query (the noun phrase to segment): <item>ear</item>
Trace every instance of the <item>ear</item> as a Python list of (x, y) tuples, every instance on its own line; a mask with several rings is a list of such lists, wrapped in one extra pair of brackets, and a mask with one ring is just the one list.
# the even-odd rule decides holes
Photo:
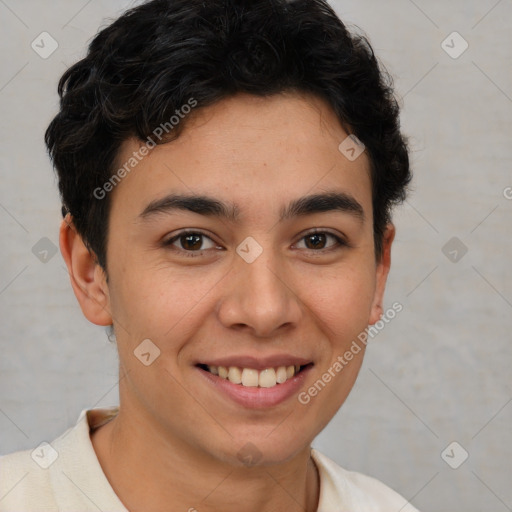
[(103, 270), (97, 262), (95, 255), (85, 245), (81, 237), (77, 232), (72, 222), (72, 216), (68, 213), (61, 223), (59, 240), (61, 252), (67, 267), (73, 289), (85, 317), (91, 322), (97, 325), (105, 326), (113, 324), (110, 310), (110, 303), (106, 276)]
[(380, 260), (377, 264), (376, 269), (376, 286), (370, 315), (369, 324), (372, 325), (376, 323), (381, 317), (383, 313), (383, 308), (382, 306), (387, 278), (390, 269), (391, 261), (391, 248), (395, 235), (395, 226), (390, 222), (386, 227), (383, 237), (382, 252)]

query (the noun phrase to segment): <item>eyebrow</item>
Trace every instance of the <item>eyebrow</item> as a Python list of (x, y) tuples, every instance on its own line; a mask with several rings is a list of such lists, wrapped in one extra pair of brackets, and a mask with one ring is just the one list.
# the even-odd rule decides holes
[[(222, 201), (208, 196), (201, 195), (171, 194), (150, 202), (139, 215), (140, 220), (148, 220), (160, 214), (171, 214), (176, 211), (188, 211), (202, 215), (220, 218), (237, 223), (240, 219), (240, 208), (236, 203)], [(288, 205), (280, 210), (280, 222), (295, 217), (299, 217), (319, 213), (337, 211), (350, 214), (362, 223), (365, 219), (364, 209), (361, 204), (351, 195), (344, 192), (329, 192), (309, 195), (291, 201)]]

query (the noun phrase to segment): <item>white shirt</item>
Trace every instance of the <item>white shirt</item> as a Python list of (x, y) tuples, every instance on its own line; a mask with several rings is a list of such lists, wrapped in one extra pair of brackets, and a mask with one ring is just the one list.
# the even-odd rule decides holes
[[(113, 418), (119, 411), (118, 405), (106, 408), (88, 409), (82, 410), (75, 426), (70, 428), (52, 442), (41, 444), (35, 449), (15, 452), (0, 457), (0, 512), (99, 512), (129, 512), (112, 488), (102, 469), (91, 441), (90, 432)], [(318, 512), (419, 512), (407, 500), (376, 479), (343, 469), (330, 459), (313, 448), (311, 453), (320, 473), (320, 490)]]

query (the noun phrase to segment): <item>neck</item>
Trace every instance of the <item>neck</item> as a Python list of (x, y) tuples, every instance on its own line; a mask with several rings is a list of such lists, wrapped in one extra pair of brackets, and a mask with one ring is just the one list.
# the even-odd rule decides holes
[(309, 446), (284, 463), (265, 466), (240, 467), (212, 458), (209, 454), (199, 453), (196, 448), (179, 441), (171, 439), (157, 426), (149, 424), (127, 408), (120, 406), (120, 412), (115, 418), (91, 433), (91, 440), (101, 466), (114, 491), (130, 512), (214, 512), (220, 510), (224, 512), (237, 512), (242, 509), (246, 512), (274, 512), (279, 509), (294, 512), (316, 512), (319, 498), (319, 479), (317, 469), (310, 455)]

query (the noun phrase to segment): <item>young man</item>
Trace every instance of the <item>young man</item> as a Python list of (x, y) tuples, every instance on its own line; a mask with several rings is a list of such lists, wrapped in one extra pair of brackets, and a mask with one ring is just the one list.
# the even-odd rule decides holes
[(119, 355), (120, 407), (83, 410), (76, 425), (50, 444), (0, 457), (0, 511), (92, 511), (171, 512), (370, 511), (415, 511), (408, 501), (375, 479), (345, 470), (310, 445), (343, 404), (356, 379), (365, 351), (365, 330), (380, 319), (394, 233), (390, 207), (404, 198), (410, 175), (406, 141), (399, 131), (398, 110), (386, 72), (380, 69), (367, 40), (350, 34), (323, 0), (155, 0), (129, 11), (95, 37), (85, 58), (66, 71), (59, 85), (61, 109), (47, 130), (46, 141), (58, 174), (64, 214), (59, 242), (81, 310), (91, 323), (113, 327)]

